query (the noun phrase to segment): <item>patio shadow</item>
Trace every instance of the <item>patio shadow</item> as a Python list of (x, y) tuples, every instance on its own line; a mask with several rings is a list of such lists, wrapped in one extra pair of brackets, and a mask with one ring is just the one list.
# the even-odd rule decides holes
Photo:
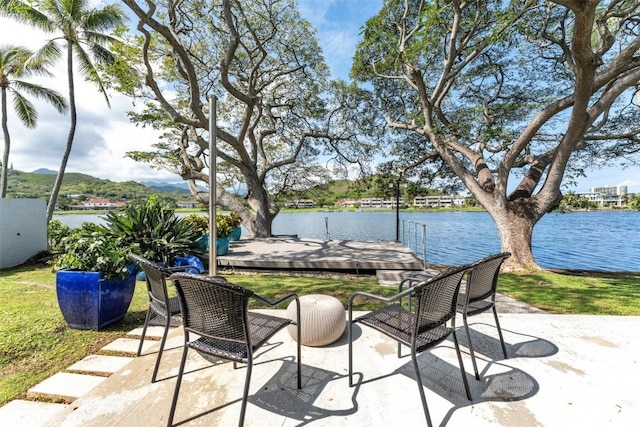
[[(349, 415), (358, 411), (358, 405), (356, 399), (359, 389), (359, 385), (353, 388), (350, 400), (340, 400), (331, 398), (336, 394), (325, 389), (331, 388), (333, 382), (347, 377), (335, 372), (307, 365), (302, 365), (302, 390), (297, 390), (296, 385), (296, 363), (284, 360), (279, 370), (255, 394), (248, 396), (248, 401), (252, 404), (276, 414), (300, 421), (298, 427), (324, 418)], [(322, 402), (327, 406), (316, 406), (316, 402)], [(336, 384), (336, 387), (343, 387), (345, 384)], [(351, 407), (343, 407), (347, 403)], [(343, 394), (342, 390), (337, 394)]]
[[(521, 333), (502, 328), (505, 336), (505, 343), (509, 358), (535, 358), (548, 357), (558, 353), (559, 349), (555, 344), (545, 339)], [(492, 360), (500, 360), (504, 359), (495, 326), (487, 323), (470, 323), (470, 333), (476, 355), (481, 354)], [(461, 345), (468, 347), (468, 338), (464, 328), (459, 328), (456, 332)], [(491, 330), (490, 335), (485, 334), (483, 330)], [(481, 326), (480, 330), (473, 327)], [(520, 341), (514, 344), (510, 344), (515, 341)]]
[[(473, 402), (467, 399), (458, 364), (453, 365), (428, 352), (424, 352), (418, 356), (418, 361), (423, 384), (427, 388), (455, 405), (446, 413), (440, 425), (445, 426), (457, 409), (485, 402), (511, 402), (527, 399), (535, 395), (539, 390), (539, 384), (532, 376), (522, 370), (499, 363), (494, 362), (493, 366), (503, 367), (504, 371), (481, 376), (481, 380), (477, 381), (473, 375), (465, 372), (471, 391)], [(414, 380), (415, 374), (412, 364), (408, 362), (395, 371)], [(417, 388), (414, 393), (418, 395)]]

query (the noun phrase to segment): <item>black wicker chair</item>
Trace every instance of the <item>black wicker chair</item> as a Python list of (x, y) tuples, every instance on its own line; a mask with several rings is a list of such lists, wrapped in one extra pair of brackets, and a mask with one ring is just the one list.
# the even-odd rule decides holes
[[(172, 425), (188, 352), (190, 348), (196, 350), (204, 356), (210, 356), (234, 362), (234, 368), (237, 362), (247, 364), (247, 370), (239, 422), (240, 427), (244, 422), (253, 363), (254, 353), (276, 333), (287, 326), (293, 324), (297, 325), (297, 388), (301, 390), (301, 352), (300, 303), (297, 295), (292, 293), (273, 301), (269, 301), (255, 294), (251, 290), (232, 284), (221, 278), (195, 275), (184, 273), (172, 274), (171, 279), (176, 287), (182, 311), (185, 341), (168, 421), (168, 426)], [(248, 311), (249, 299), (253, 299), (262, 304), (273, 307), (291, 299), (297, 302), (297, 317), (295, 321), (285, 318)], [(190, 337), (191, 332), (196, 336)]]
[[(403, 283), (401, 283), (399, 293), (391, 297), (384, 297), (364, 292), (356, 292), (350, 297), (348, 311), (348, 325), (349, 385), (353, 387), (353, 323), (361, 323), (377, 330), (398, 342), (398, 357), (401, 357), (401, 345), (410, 347), (413, 366), (427, 423), (431, 427), (431, 422), (416, 355), (437, 345), (452, 335), (467, 397), (472, 400), (455, 331), (455, 321), (457, 300), (461, 279), (470, 266), (460, 266), (448, 270), (434, 277), (403, 290)], [(389, 304), (353, 320), (353, 301), (358, 296), (372, 298)], [(403, 297), (408, 297), (411, 302), (406, 309), (402, 302)]]
[(168, 268), (162, 266), (136, 254), (129, 254), (130, 258), (143, 269), (149, 298), (149, 303), (137, 353), (137, 357), (141, 355), (143, 345), (150, 319), (154, 315), (161, 319), (165, 322), (164, 332), (161, 340), (152, 377), (152, 382), (155, 382), (171, 321), (171, 317), (180, 314), (180, 309), (178, 297), (169, 297), (166, 284), (166, 278), (175, 272), (184, 271), (191, 266), (185, 266)]
[(512, 255), (507, 252), (487, 256), (487, 257), (474, 263), (471, 268), (468, 275), (465, 289), (461, 290), (458, 301), (458, 312), (462, 313), (465, 331), (468, 338), (469, 348), (475, 375), (478, 381), (480, 378), (476, 362), (467, 318), (486, 311), (492, 309), (504, 357), (508, 358), (506, 348), (497, 313), (495, 301), (498, 278), (501, 266), (504, 261)]

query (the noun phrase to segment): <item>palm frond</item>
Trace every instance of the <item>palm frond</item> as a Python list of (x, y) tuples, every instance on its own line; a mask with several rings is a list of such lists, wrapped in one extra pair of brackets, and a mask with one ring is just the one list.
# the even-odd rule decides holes
[(27, 99), (19, 92), (12, 90), (12, 103), (15, 111), (18, 117), (26, 127), (31, 128), (35, 128), (37, 121), (38, 115), (32, 103)]
[(14, 80), (13, 83), (16, 89), (29, 94), (39, 99), (45, 100), (56, 108), (57, 112), (63, 113), (68, 110), (68, 106), (66, 100), (63, 95), (56, 91), (42, 86), (41, 85), (24, 81)]
[(101, 79), (87, 52), (83, 49), (81, 45), (74, 45), (74, 52), (75, 58), (79, 66), (80, 73), (97, 86), (99, 90), (104, 96), (108, 106), (111, 106), (106, 89), (103, 84)]
[[(30, 2), (14, 0), (2, 0), (0, 3), (0, 16), (4, 16), (12, 19), (18, 22), (26, 24), (42, 30), (46, 32), (54, 32), (55, 28), (52, 22), (47, 15), (39, 11), (31, 6)], [(49, 1), (43, 3), (49, 3)]]

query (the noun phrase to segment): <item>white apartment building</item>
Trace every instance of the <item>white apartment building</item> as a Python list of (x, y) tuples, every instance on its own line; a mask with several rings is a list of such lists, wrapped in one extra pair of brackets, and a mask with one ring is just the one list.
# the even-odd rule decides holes
[(460, 206), (464, 205), (465, 201), (465, 197), (457, 195), (440, 195), (438, 196), (419, 196), (414, 198), (413, 206), (420, 207), (447, 207)]
[(588, 193), (577, 193), (578, 196), (587, 197), (588, 200), (601, 206), (625, 206), (625, 201), (624, 199), (627, 194), (627, 186), (607, 186), (603, 187), (594, 187), (590, 188)]
[[(360, 200), (360, 208), (396, 208), (396, 200), (394, 199), (369, 198), (364, 198)], [(399, 197), (399, 205), (404, 205), (404, 199)]]

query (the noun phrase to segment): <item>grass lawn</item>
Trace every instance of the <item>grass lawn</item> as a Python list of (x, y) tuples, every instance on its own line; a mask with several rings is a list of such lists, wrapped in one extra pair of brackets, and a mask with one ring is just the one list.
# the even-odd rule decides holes
[[(13, 399), (25, 396), (27, 389), (89, 354), (97, 352), (100, 348), (143, 323), (147, 305), (146, 289), (143, 282), (137, 282), (133, 301), (124, 320), (102, 331), (74, 330), (67, 326), (57, 305), (55, 289), (55, 275), (47, 265), (21, 267), (0, 272), (0, 382), (0, 406)], [(549, 272), (526, 274), (502, 274), (498, 290), (517, 299), (553, 313), (582, 314), (640, 315), (640, 274), (561, 274)], [(249, 288), (270, 299), (293, 291), (300, 295), (313, 293), (330, 294), (341, 300), (346, 307), (349, 295), (358, 290), (393, 296), (397, 288), (379, 286), (375, 278), (359, 276), (328, 276), (321, 277), (254, 274), (224, 275), (230, 281)], [(358, 305), (357, 309), (370, 310), (375, 305)]]

